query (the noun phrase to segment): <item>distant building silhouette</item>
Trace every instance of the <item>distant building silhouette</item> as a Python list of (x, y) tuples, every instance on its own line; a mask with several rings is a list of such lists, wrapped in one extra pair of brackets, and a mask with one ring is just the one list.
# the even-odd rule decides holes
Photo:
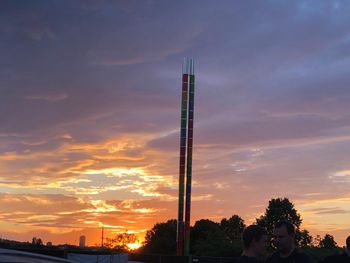
[(84, 248), (85, 247), (86, 237), (83, 235), (84, 236), (80, 236), (79, 243), (79, 247)]
[(47, 242), (46, 246), (52, 246), (52, 242)]

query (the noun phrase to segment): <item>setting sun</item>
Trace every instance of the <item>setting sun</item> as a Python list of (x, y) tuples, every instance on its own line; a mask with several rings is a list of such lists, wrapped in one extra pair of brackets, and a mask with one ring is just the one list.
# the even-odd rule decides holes
[(130, 243), (128, 245), (127, 243), (127, 247), (130, 249), (128, 250), (137, 250), (138, 249), (143, 245), (139, 243)]

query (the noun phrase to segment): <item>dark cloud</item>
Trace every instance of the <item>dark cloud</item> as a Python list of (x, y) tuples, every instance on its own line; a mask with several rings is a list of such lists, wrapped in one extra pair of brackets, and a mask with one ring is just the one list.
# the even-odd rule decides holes
[(346, 210), (338, 208), (315, 208), (317, 209), (312, 209), (308, 211), (315, 212), (317, 214), (345, 214), (350, 213), (350, 210)]
[[(140, 4), (132, 3), (73, 3), (62, 1), (52, 5), (44, 2), (33, 4), (4, 4), (4, 24), (25, 35), (29, 28), (39, 27), (35, 41), (30, 37), (22, 41), (12, 34), (3, 33), (7, 40), (1, 50), (6, 54), (12, 54), (3, 63), (10, 63), (3, 72), (8, 77), (3, 80), (3, 95), (2, 112), (7, 112), (7, 116), (1, 116), (3, 132), (26, 132), (56, 126), (60, 123), (78, 123), (95, 115), (109, 114), (111, 121), (116, 122), (127, 131), (146, 129), (153, 126), (176, 127), (177, 123), (168, 121), (177, 115), (178, 96), (174, 98), (179, 82), (170, 83), (163, 79), (155, 78), (154, 73), (160, 70), (161, 65), (170, 66), (172, 72), (179, 71), (177, 57), (191, 50), (198, 58), (198, 76), (210, 73), (228, 79), (228, 84), (213, 87), (205, 83), (199, 86), (197, 106), (199, 120), (218, 111), (228, 114), (234, 110), (245, 111), (241, 101), (264, 108), (257, 96), (274, 97), (274, 93), (291, 89), (280, 80), (272, 83), (278, 71), (283, 69), (298, 68), (313, 61), (319, 63), (322, 59), (328, 63), (344, 57), (346, 28), (345, 19), (340, 15), (348, 8), (345, 4), (333, 5), (320, 4), (310, 9), (299, 3), (273, 3), (272, 8), (255, 1), (255, 8), (244, 2), (218, 4), (214, 6), (207, 2), (196, 8), (189, 8), (195, 3), (187, 3), (185, 9), (178, 4), (171, 3), (163, 4), (152, 2)], [(277, 97), (270, 105), (282, 100), (287, 102), (282, 110), (288, 110), (295, 106), (292, 96)], [(49, 103), (60, 94), (65, 96), (66, 100)], [(47, 98), (43, 100), (27, 101), (23, 98)], [(12, 19), (13, 15), (20, 17), (22, 24)], [(108, 125), (108, 119), (104, 118), (100, 125)], [(48, 31), (52, 32), (52, 37), (44, 38)], [(168, 112), (164, 112), (166, 105), (172, 105)], [(14, 47), (25, 42), (32, 44)], [(335, 95), (338, 90), (332, 82)], [(224, 11), (221, 15), (219, 19), (216, 13)], [(303, 92), (309, 90), (304, 84)], [(301, 91), (295, 91), (296, 95), (300, 96)], [(239, 108), (230, 105), (239, 103)], [(8, 116), (17, 116), (16, 121)], [(153, 112), (142, 116), (148, 110)], [(141, 112), (138, 105), (144, 107)], [(314, 89), (309, 92), (315, 94)], [(128, 116), (127, 121), (122, 118)]]

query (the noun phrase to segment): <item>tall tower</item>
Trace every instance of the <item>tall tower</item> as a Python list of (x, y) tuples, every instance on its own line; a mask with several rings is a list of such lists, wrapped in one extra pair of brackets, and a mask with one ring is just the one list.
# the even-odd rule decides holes
[(184, 238), (185, 240), (184, 245), (184, 249), (185, 255), (189, 255), (190, 231), (190, 223), (191, 201), (191, 197), (192, 175), (192, 160), (193, 138), (193, 128), (194, 106), (194, 86), (195, 82), (194, 69), (194, 61), (192, 58), (190, 61), (189, 89), (188, 96), (189, 105), (188, 106), (188, 126), (187, 149), (187, 155), (186, 178), (186, 194), (185, 217), (185, 225)]
[[(182, 76), (182, 91), (181, 114), (180, 150), (179, 177), (179, 188), (178, 211), (177, 240), (177, 255), (189, 255), (190, 224), (191, 193), (192, 171), (193, 126), (194, 104), (194, 86), (195, 82), (194, 69), (194, 60), (186, 58), (184, 60)], [(186, 174), (186, 206), (184, 202), (185, 184), (185, 172)], [(185, 224), (184, 221), (184, 205), (185, 207)]]

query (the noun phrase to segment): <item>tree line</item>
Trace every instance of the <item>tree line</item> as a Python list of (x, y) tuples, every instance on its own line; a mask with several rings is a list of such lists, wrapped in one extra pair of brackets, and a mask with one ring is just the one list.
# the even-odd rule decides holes
[[(219, 223), (208, 219), (197, 220), (190, 230), (190, 254), (198, 256), (231, 257), (238, 257), (242, 252), (243, 246), (241, 236), (246, 225), (243, 219), (238, 215), (233, 215), (228, 218), (223, 218)], [(264, 214), (255, 220), (255, 224), (265, 228), (271, 241), (271, 239), (275, 223), (281, 220), (286, 220), (292, 223), (296, 229), (296, 245), (301, 248), (307, 251), (309, 255), (316, 260), (319, 260), (330, 254), (341, 251), (331, 234), (326, 234), (322, 237), (318, 235), (316, 237), (312, 237), (308, 230), (301, 228), (302, 218), (295, 208), (293, 203), (287, 198), (276, 198), (270, 200)], [(133, 253), (176, 255), (176, 240), (177, 220), (172, 219), (165, 222), (157, 223), (149, 230), (146, 233), (145, 239), (141, 248)], [(126, 232), (117, 234), (114, 238), (106, 238), (103, 248), (121, 252), (128, 252), (130, 249), (127, 244), (138, 242), (136, 234)], [(44, 246), (41, 238), (33, 237), (31, 244), (37, 246)]]
[[(241, 236), (246, 225), (243, 219), (238, 215), (233, 215), (228, 218), (223, 218), (219, 223), (208, 219), (197, 220), (190, 230), (190, 253), (199, 256), (216, 256), (227, 257), (240, 255), (242, 251), (242, 245)], [(295, 208), (293, 203), (287, 198), (276, 198), (270, 200), (264, 214), (257, 218), (255, 224), (259, 225), (265, 228), (270, 238), (272, 237), (273, 228), (275, 223), (280, 220), (286, 220), (295, 225), (296, 231), (296, 242), (299, 247), (304, 248), (320, 248), (333, 250), (338, 248), (333, 236), (328, 234), (322, 237), (318, 236), (312, 237), (307, 229), (301, 229), (302, 218)], [(151, 230), (147, 231), (143, 246), (140, 251), (144, 253), (175, 255), (176, 251), (176, 236), (177, 220), (172, 219), (165, 222), (155, 224)]]

